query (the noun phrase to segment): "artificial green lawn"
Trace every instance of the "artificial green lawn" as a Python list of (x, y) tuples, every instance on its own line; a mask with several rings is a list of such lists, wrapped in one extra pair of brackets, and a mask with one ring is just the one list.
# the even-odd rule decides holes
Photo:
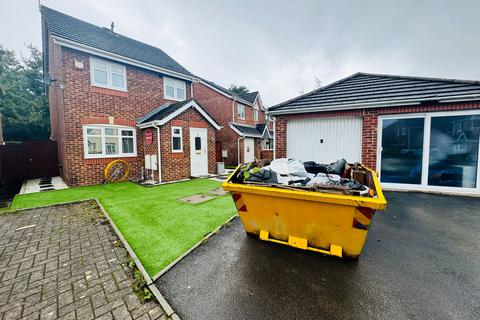
[(235, 214), (236, 210), (230, 196), (215, 197), (211, 200), (195, 205), (177, 201), (177, 199), (194, 194), (203, 194), (220, 186), (220, 182), (207, 179), (195, 179), (189, 181), (169, 184), (147, 188), (128, 182), (72, 188), (68, 189), (23, 195), (16, 195), (10, 209), (28, 208), (95, 198), (100, 201), (132, 248), (149, 274), (153, 276), (199, 241), (207, 234), (224, 223)]

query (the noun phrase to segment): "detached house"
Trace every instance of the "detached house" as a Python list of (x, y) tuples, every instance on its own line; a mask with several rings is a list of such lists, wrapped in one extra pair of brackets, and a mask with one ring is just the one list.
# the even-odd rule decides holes
[(129, 163), (131, 179), (149, 178), (159, 182), (184, 179), (196, 175), (200, 176), (215, 172), (215, 131), (221, 128), (199, 100), (193, 98), (194, 76), (162, 50), (118, 34), (113, 29), (98, 27), (41, 5), (45, 80), (48, 86), (52, 133), (51, 139), (58, 142), (58, 151), (62, 177), (68, 185), (81, 185), (102, 183), (102, 172), (107, 163), (115, 159), (122, 159)]
[(216, 160), (219, 162), (224, 162), (228, 165), (235, 165), (239, 163), (254, 161), (256, 159), (273, 159), (273, 124), (265, 114), (265, 109), (258, 91), (241, 94), (237, 94), (215, 83), (202, 79), (198, 79), (194, 84), (194, 89), (195, 97), (222, 127), (216, 134)]

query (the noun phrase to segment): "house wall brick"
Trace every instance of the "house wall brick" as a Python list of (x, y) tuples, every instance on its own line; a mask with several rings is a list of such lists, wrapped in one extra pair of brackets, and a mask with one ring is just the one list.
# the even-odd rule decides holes
[[(52, 126), (57, 128), (51, 139), (59, 141), (59, 157), (61, 164), (62, 176), (67, 184), (71, 186), (102, 183), (102, 174), (105, 164), (117, 158), (108, 158), (94, 161), (90, 159), (84, 159), (83, 136), (82, 125), (87, 124), (105, 123), (105, 119), (113, 118), (115, 124), (134, 126), (136, 119), (169, 100), (164, 99), (162, 75), (132, 66), (126, 64), (127, 84), (128, 92), (124, 92), (95, 87), (90, 84), (90, 74), (89, 55), (79, 51), (67, 48), (56, 48), (50, 39), (50, 48), (55, 47), (49, 52), (50, 64), (60, 70), (54, 86), (50, 86), (49, 94), (53, 99), (51, 105), (53, 117)], [(137, 129), (137, 157), (125, 158), (131, 167), (130, 179), (139, 179), (144, 160), (143, 139), (141, 131)], [(74, 63), (75, 59), (82, 61), (84, 65), (83, 69), (75, 68)], [(190, 98), (190, 85), (187, 81), (187, 98)]]
[[(190, 108), (160, 127), (161, 151), (162, 181), (172, 181), (190, 178), (190, 128), (207, 128), (208, 173), (215, 174), (215, 128), (195, 109)], [(183, 153), (172, 152), (171, 136), (172, 126), (178, 126), (182, 128)]]
[(384, 115), (389, 115), (413, 113), (441, 112), (480, 109), (480, 101), (472, 102), (449, 103), (435, 104), (428, 104), (416, 106), (402, 106), (386, 108), (379, 108), (352, 110), (326, 112), (320, 113), (313, 113), (297, 114), (276, 116), (275, 126), (276, 134), (276, 139), (275, 143), (276, 149), (276, 158), (286, 157), (286, 150), (287, 148), (286, 139), (287, 121), (296, 119), (319, 118), (348, 117), (357, 116), (363, 118), (362, 137), (362, 162), (367, 166), (371, 168), (376, 168), (377, 156), (378, 117)]
[[(223, 128), (216, 132), (216, 140), (220, 142), (223, 150), (227, 150), (227, 158), (224, 160), (226, 165), (236, 165), (238, 162), (238, 140), (240, 136), (230, 128), (229, 123), (234, 122), (253, 126), (260, 123), (265, 123), (265, 112), (261, 103), (261, 98), (255, 101), (254, 107), (245, 105), (245, 119), (239, 119), (237, 115), (237, 102), (214, 90), (200, 82), (194, 82), (194, 97), (202, 106)], [(261, 146), (261, 139), (255, 139), (255, 156), (258, 160), (262, 157)], [(243, 162), (243, 138), (240, 142), (240, 161)], [(259, 120), (255, 122), (253, 112), (255, 106), (259, 112)]]

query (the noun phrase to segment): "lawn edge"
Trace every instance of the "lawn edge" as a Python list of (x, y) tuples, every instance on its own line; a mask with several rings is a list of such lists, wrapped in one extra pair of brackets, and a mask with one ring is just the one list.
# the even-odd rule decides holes
[(141, 262), (120, 231), (111, 218), (108, 213), (98, 199), (93, 199), (101, 211), (105, 216), (109, 222), (111, 226), (119, 238), (125, 248), (137, 267), (140, 271), (145, 279), (148, 287), (159, 303), (165, 312), (166, 315), (172, 319), (176, 320), (180, 320), (180, 318), (173, 309), (161, 293), (155, 286), (152, 279), (149, 275)]
[(158, 279), (172, 268), (184, 258), (202, 244), (206, 240), (207, 240), (214, 235), (220, 230), (225, 227), (225, 225), (232, 221), (234, 219), (238, 216), (238, 213), (236, 213), (231, 217), (229, 218), (223, 223), (208, 234), (191, 247), (185, 252), (170, 263), (164, 268), (162, 270), (152, 277), (153, 282), (157, 281)]

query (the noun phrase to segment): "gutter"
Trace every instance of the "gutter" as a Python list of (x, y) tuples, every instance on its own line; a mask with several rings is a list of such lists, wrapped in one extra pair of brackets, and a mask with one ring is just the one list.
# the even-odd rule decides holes
[(472, 100), (480, 100), (480, 95), (476, 94), (477, 95), (449, 96), (440, 98), (438, 97), (431, 98), (417, 99), (400, 100), (389, 102), (370, 102), (354, 103), (335, 106), (323, 107), (313, 107), (303, 108), (299, 107), (290, 109), (280, 110), (267, 111), (266, 114), (269, 115), (273, 115), (296, 114), (301, 113), (322, 112), (344, 110), (376, 108), (390, 107), (397, 106), (418, 105), (423, 102), (432, 101), (437, 101), (441, 103), (448, 102), (456, 102)]

